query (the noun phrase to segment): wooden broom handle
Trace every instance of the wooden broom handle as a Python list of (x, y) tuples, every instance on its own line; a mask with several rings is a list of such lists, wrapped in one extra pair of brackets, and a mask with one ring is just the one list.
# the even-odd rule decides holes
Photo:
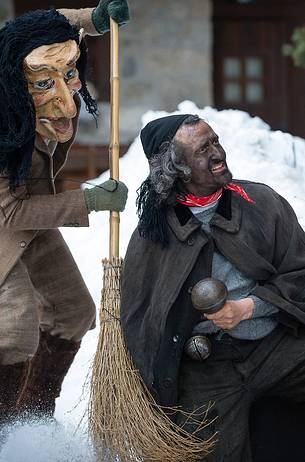
[[(110, 84), (111, 88), (110, 107), (110, 136), (109, 153), (110, 175), (115, 180), (119, 181), (119, 153), (120, 149), (119, 140), (119, 99), (120, 89), (119, 66), (119, 30), (118, 25), (114, 20), (110, 18), (110, 34), (111, 38), (110, 55)], [(109, 257), (119, 257), (119, 232), (120, 216), (118, 212), (110, 212), (110, 228), (109, 251)]]

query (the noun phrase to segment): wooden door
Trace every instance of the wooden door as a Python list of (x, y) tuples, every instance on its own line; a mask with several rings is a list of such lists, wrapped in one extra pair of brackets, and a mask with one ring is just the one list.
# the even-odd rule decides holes
[(224, 0), (214, 0), (214, 99), (217, 109), (234, 108), (243, 110), (262, 118), (274, 128), (289, 131), (294, 134), (305, 137), (305, 70), (294, 68), (291, 59), (283, 56), (282, 49), (283, 44), (288, 42), (294, 27), (299, 24), (305, 23), (305, 9), (303, 1), (294, 0), (290, 1), (280, 0), (276, 3), (271, 0), (258, 0), (244, 4), (235, 3)]

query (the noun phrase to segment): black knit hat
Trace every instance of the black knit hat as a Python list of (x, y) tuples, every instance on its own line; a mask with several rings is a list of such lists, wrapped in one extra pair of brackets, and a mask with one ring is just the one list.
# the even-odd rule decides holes
[[(152, 186), (150, 176), (142, 183), (138, 190), (137, 207), (139, 219), (138, 229), (141, 236), (164, 245), (168, 245), (169, 241), (169, 237), (166, 216), (166, 204), (160, 202), (159, 195)], [(144, 151), (148, 160), (158, 153), (162, 144), (166, 141), (172, 141), (179, 128), (191, 114), (182, 114), (163, 117), (149, 122), (142, 130), (140, 136)]]
[(153, 120), (146, 125), (141, 131), (140, 136), (143, 148), (147, 158), (150, 159), (151, 157), (159, 152), (159, 149), (163, 142), (167, 141), (171, 141), (174, 137), (177, 131), (184, 121), (190, 114), (182, 114), (178, 115), (174, 115), (168, 116)]

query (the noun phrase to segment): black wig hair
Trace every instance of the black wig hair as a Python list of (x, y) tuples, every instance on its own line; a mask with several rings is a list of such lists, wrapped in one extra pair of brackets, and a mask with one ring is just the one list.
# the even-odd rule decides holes
[(169, 237), (166, 216), (166, 204), (160, 204), (158, 193), (154, 189), (151, 183), (150, 176), (148, 176), (138, 189), (137, 192), (138, 196), (136, 202), (139, 219), (138, 230), (141, 237), (151, 240), (154, 242), (159, 242), (164, 246), (168, 245), (169, 241)]
[(0, 101), (1, 105), (0, 118), (0, 173), (8, 174), (11, 191), (15, 189), (27, 176), (31, 167), (34, 146), (36, 121), (34, 104), (28, 89), (27, 83), (24, 73), (23, 63), (24, 59), (31, 51), (40, 46), (55, 43), (61, 43), (71, 39), (76, 41), (80, 48), (81, 53), (77, 65), (82, 86), (80, 93), (85, 103), (87, 111), (97, 118), (97, 105), (90, 95), (86, 85), (87, 51), (84, 41), (79, 44), (79, 28), (69, 23), (66, 17), (54, 10), (38, 10), (29, 12), (7, 23), (0, 31)]
[[(172, 197), (164, 201), (160, 200), (160, 195), (155, 189), (152, 183), (150, 174), (137, 190), (137, 212), (139, 219), (138, 230), (141, 237), (157, 242), (164, 246), (169, 245), (169, 235), (167, 219), (167, 209), (169, 205), (175, 205), (176, 187), (177, 185), (175, 181), (172, 191)], [(158, 119), (147, 124), (142, 133), (141, 141), (148, 161), (157, 154), (163, 154), (168, 147), (168, 143), (173, 143), (174, 136), (181, 125), (194, 125), (200, 122), (201, 118), (197, 115), (186, 114), (178, 116), (171, 116)], [(176, 141), (175, 146), (175, 150), (184, 150), (183, 146), (179, 146)], [(157, 145), (158, 152), (154, 155), (152, 147), (156, 148)], [(170, 141), (161, 141), (168, 137), (172, 140)]]

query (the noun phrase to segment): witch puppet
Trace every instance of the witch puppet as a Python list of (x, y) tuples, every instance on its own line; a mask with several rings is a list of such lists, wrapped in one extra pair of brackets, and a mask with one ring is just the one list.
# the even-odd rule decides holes
[(88, 214), (92, 211), (123, 211), (127, 198), (127, 187), (122, 183), (111, 179), (90, 189), (58, 192), (58, 175), (64, 165), (76, 135), (80, 108), (82, 98), (87, 110), (93, 117), (97, 118), (97, 102), (91, 97), (86, 84), (87, 51), (83, 35), (102, 35), (109, 31), (111, 17), (121, 26), (130, 20), (127, 0), (101, 0), (96, 8), (31, 11), (7, 23), (0, 31), (0, 96), (1, 102), (0, 125), (0, 301), (0, 426), (2, 430), (15, 419), (53, 418), (56, 398), (60, 395), (61, 386), (87, 331), (95, 327), (95, 305), (67, 246), (57, 228), (63, 226), (89, 226)]

